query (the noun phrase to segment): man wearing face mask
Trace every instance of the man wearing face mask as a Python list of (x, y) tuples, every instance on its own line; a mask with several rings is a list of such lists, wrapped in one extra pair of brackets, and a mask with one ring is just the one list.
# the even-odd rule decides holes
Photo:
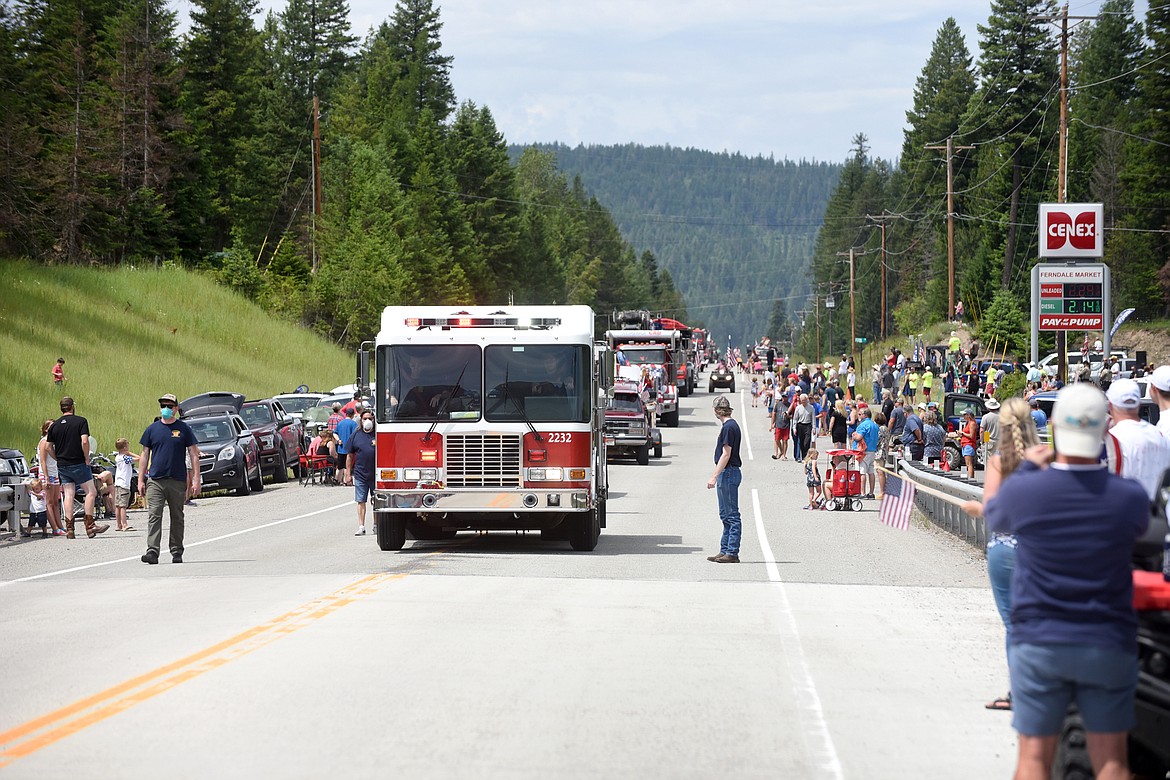
[[(169, 506), (170, 522), (169, 546), (173, 563), (182, 563), (184, 531), (184, 503), (189, 496), (197, 495), (202, 490), (199, 469), (200, 456), (196, 438), (189, 426), (177, 418), (178, 403), (175, 394), (165, 394), (159, 398), (160, 416), (144, 432), (140, 440), (143, 448), (140, 461), (139, 493), (145, 496), (148, 514), (148, 549), (141, 559), (146, 564), (157, 564), (161, 545), (163, 506)], [(194, 472), (188, 493), (186, 457), (189, 453)]]
[(359, 527), (354, 535), (365, 535), (366, 531), (365, 522), (367, 501), (371, 497), (375, 481), (375, 447), (374, 412), (368, 408), (361, 411), (361, 426), (353, 432), (346, 443), (347, 456), (346, 473), (346, 484), (354, 485)]

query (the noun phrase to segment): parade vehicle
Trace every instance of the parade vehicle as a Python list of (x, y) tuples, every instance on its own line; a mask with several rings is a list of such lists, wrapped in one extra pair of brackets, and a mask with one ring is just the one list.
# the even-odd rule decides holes
[(632, 379), (638, 379), (633, 375), (644, 368), (648, 370), (656, 384), (661, 383), (661, 387), (658, 414), (664, 425), (677, 428), (679, 420), (679, 403), (680, 389), (677, 383), (676, 363), (681, 358), (680, 345), (681, 335), (676, 331), (632, 329), (606, 331), (606, 339), (614, 353), (619, 373)]
[[(608, 350), (594, 348), (594, 314), (588, 306), (524, 306), (492, 307), (394, 306), (385, 308), (375, 341), (364, 343), (358, 354), (358, 382), (364, 389), (374, 377), (376, 472), (372, 503), (377, 521), (377, 543), (384, 552), (403, 548), (408, 533), (417, 540), (448, 540), (460, 531), (539, 531), (544, 538), (567, 540), (575, 551), (593, 551), (606, 524), (607, 472), (603, 432), (605, 397), (614, 371)], [(372, 357), (376, 377), (369, 376)]]
[(289, 467), (294, 468), (300, 476), (300, 462), (303, 446), (303, 427), (300, 420), (287, 413), (281, 403), (271, 398), (244, 402), (239, 414), (252, 430), (259, 445), (261, 466), (264, 474), (271, 474), (277, 483), (287, 482)]
[(729, 368), (725, 362), (719, 361), (715, 367), (710, 371), (708, 378), (708, 392), (714, 393), (717, 388), (727, 388), (731, 393), (735, 393), (735, 376), (733, 370)]
[(648, 465), (651, 448), (656, 458), (662, 456), (661, 431), (651, 425), (652, 414), (643, 400), (637, 382), (615, 381), (612, 393), (606, 405), (604, 431), (608, 457), (633, 457), (639, 465)]
[(676, 370), (675, 377), (680, 397), (687, 397), (695, 391), (697, 369), (695, 355), (693, 330), (680, 321), (670, 318), (660, 317), (652, 321), (652, 327), (659, 330), (670, 331), (675, 331), (679, 334), (674, 353), (676, 360)]

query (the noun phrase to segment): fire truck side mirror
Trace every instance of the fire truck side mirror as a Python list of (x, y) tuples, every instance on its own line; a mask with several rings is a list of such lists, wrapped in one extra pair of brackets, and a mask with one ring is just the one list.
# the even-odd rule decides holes
[(369, 347), (373, 346), (373, 342), (362, 342), (357, 353), (357, 374), (356, 383), (359, 390), (365, 395), (369, 395), (370, 379), (370, 365), (371, 353)]
[(615, 358), (614, 351), (604, 344), (597, 344), (595, 350), (595, 372), (599, 390), (608, 392), (613, 387), (615, 372)]

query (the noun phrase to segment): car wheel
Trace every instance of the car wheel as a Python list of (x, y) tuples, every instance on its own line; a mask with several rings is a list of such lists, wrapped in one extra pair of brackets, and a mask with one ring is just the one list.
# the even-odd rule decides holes
[(406, 522), (404, 517), (399, 513), (379, 512), (375, 514), (377, 526), (377, 541), (379, 548), (383, 551), (394, 551), (401, 550), (405, 544), (406, 538)]
[(735, 384), (734, 379), (730, 384), (729, 388), (729, 392), (731, 393), (735, 393)]
[(287, 459), (284, 450), (280, 449), (277, 454), (276, 461), (276, 467), (274, 473), (274, 481), (278, 483), (286, 483), (288, 480), (288, 472)]
[(960, 451), (952, 446), (948, 445), (943, 448), (943, 455), (951, 472), (958, 473), (964, 466), (963, 458)]
[(715, 391), (715, 387), (713, 383), (709, 383), (708, 393), (714, 393)]
[(245, 469), (242, 474), (241, 483), (235, 491), (235, 495), (240, 496), (247, 496), (251, 494), (252, 490), (251, 478)]
[(263, 473), (258, 460), (257, 461), (254, 480), (252, 487), (253, 492), (261, 492), (264, 488)]
[(637, 463), (640, 465), (647, 465), (649, 462), (649, 444), (645, 444), (639, 447), (638, 447), (635, 454)]
[(668, 427), (678, 427), (679, 421), (679, 412), (676, 408), (674, 411), (663, 414), (662, 419), (663, 423)]
[(654, 447), (654, 458), (662, 458), (662, 443), (657, 443)]

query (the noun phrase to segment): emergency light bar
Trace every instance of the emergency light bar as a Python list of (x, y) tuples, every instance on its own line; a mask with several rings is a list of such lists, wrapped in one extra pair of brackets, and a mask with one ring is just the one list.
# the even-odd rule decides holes
[(410, 317), (405, 319), (405, 326), (421, 329), (431, 327), (439, 327), (443, 329), (476, 327), (481, 328), (511, 328), (521, 330), (550, 328), (561, 324), (561, 318), (480, 317), (456, 316), (441, 318), (424, 318)]

